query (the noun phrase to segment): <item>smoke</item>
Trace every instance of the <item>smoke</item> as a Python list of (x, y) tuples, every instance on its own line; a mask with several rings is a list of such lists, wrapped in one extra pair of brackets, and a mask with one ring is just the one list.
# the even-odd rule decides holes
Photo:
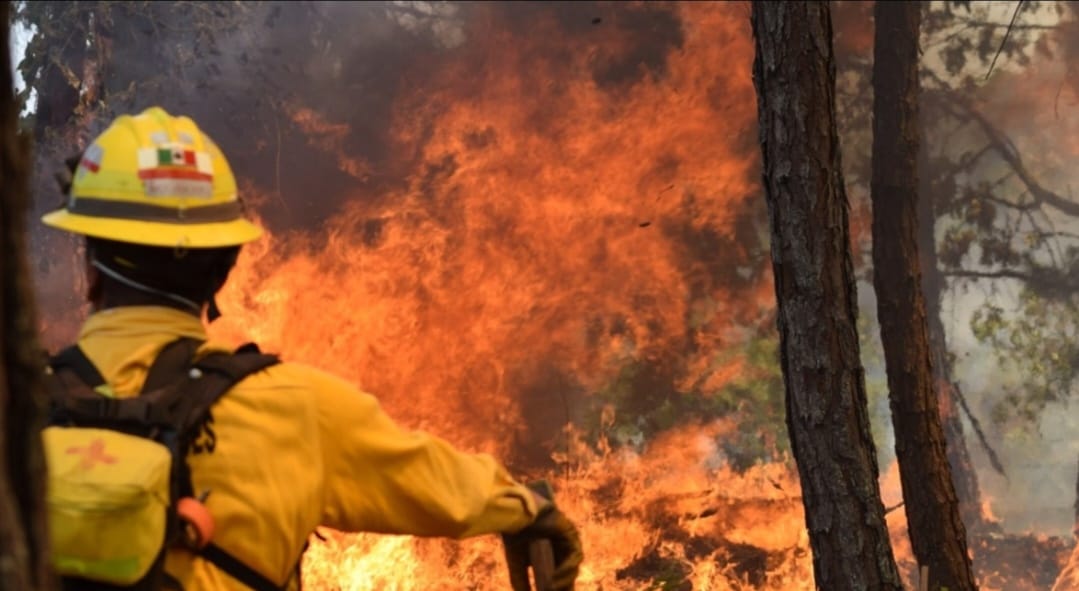
[[(1076, 460), (1079, 450), (1075, 434), (1079, 428), (1079, 416), (1067, 401), (1074, 396), (1074, 388), (1061, 394), (1063, 401), (1049, 404), (1030, 430), (1007, 416), (1003, 422), (989, 420), (1001, 410), (998, 406), (1008, 391), (1020, 391), (1038, 376), (1027, 375), (1023, 366), (997, 362), (997, 357), (974, 337), (969, 320), (973, 311), (987, 300), (999, 302), (1010, 314), (1022, 314), (1018, 282), (1004, 280), (981, 289), (955, 290), (945, 308), (950, 310), (950, 345), (957, 356), (957, 367), (974, 407), (1009, 472), (1006, 479), (990, 469), (983, 453), (973, 446), (984, 490), (1007, 529), (1069, 535), (1074, 518)], [(984, 113), (1008, 137), (1009, 149), (1021, 158), (1029, 174), (1045, 188), (1071, 199), (1071, 188), (1079, 181), (1073, 164), (1079, 148), (1074, 140), (1079, 120), (1073, 107), (1076, 103), (1075, 79), (1068, 63), (1075, 50), (1074, 16), (1045, 7), (1039, 11), (1026, 10), (1022, 15), (1024, 25), (1046, 27), (1046, 33), (1025, 39), (1025, 52), (1013, 55), (1011, 63), (973, 96)], [(1045, 226), (1066, 236), (1079, 233), (1079, 219), (1058, 209), (1043, 206), (1028, 219), (1016, 220), (1016, 226), (1032, 234)], [(1012, 168), (990, 158), (968, 183), (1003, 181), (1007, 191), (1022, 201), (1030, 201), (1031, 188), (1017, 178)], [(1068, 237), (1034, 255), (1041, 264), (1067, 267), (1075, 242)], [(1060, 317), (1062, 328), (1075, 321)]]

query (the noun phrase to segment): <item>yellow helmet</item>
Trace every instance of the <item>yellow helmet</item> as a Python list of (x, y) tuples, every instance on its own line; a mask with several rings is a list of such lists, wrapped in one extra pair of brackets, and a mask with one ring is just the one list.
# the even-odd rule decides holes
[(85, 151), (75, 171), (66, 207), (43, 216), (42, 221), (47, 225), (78, 234), (105, 239), (151, 246), (201, 248), (236, 246), (257, 239), (262, 229), (243, 218), (234, 175), (226, 159), (216, 144), (187, 117), (173, 117), (160, 107), (152, 107), (135, 116), (119, 116)]

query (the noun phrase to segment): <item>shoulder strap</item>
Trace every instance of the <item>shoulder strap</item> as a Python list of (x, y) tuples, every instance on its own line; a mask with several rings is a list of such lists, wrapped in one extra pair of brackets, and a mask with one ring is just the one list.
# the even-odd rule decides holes
[(79, 346), (75, 344), (66, 348), (51, 359), (49, 365), (53, 368), (54, 372), (63, 369), (70, 370), (92, 389), (105, 384), (104, 378)]
[(188, 417), (183, 426), (183, 430), (189, 429), (200, 423), (209, 409), (236, 384), (252, 374), (279, 363), (278, 357), (259, 353), (213, 353), (196, 362), (193, 367), (191, 377), (195, 378), (192, 387), (187, 393), (194, 398)]
[(268, 579), (251, 568), (212, 542), (199, 551), (199, 555), (233, 578), (255, 591), (281, 591), (282, 587), (273, 583)]
[[(184, 429), (188, 430), (199, 424), (211, 406), (236, 384), (248, 376), (279, 362), (277, 356), (261, 354), (246, 347), (233, 354), (211, 354), (196, 363), (194, 367), (203, 374), (197, 380), (199, 386), (197, 392), (193, 390), (189, 393), (197, 397), (189, 417), (190, 423), (184, 425)], [(212, 542), (198, 552), (200, 556), (227, 574), (255, 591), (281, 591), (282, 587), (272, 582), (217, 545)], [(188, 471), (183, 494), (191, 495), (193, 492)]]
[(158, 355), (150, 367), (140, 393), (147, 393), (174, 383), (180, 378), (186, 376), (198, 349), (202, 345), (203, 341), (197, 339), (182, 337), (167, 344)]
[(103, 377), (78, 345), (68, 347), (50, 361), (54, 375), (50, 385), (53, 402), (53, 417), (58, 420), (69, 419), (78, 422), (101, 422), (126, 425), (126, 428), (140, 428), (169, 427), (177, 423), (174, 412), (187, 406), (186, 401), (178, 400), (184, 393), (174, 389), (170, 392), (163, 392), (165, 387), (187, 378), (186, 371), (202, 341), (194, 339), (182, 338), (167, 344), (152, 363), (141, 393), (156, 392), (152, 395), (123, 399), (115, 399), (99, 395), (94, 389), (106, 383)]
[(79, 421), (96, 421), (117, 413), (115, 401), (100, 395), (95, 389), (107, 382), (77, 344), (68, 347), (49, 359), (48, 366), (51, 372), (46, 375), (46, 383), (50, 399), (50, 408), (48, 424), (57, 424), (72, 420)]

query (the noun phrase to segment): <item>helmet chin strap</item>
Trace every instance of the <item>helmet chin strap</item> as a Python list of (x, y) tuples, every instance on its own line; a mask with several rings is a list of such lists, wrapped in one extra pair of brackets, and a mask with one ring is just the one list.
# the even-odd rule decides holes
[(110, 268), (100, 261), (95, 258), (90, 263), (101, 272), (112, 279), (131, 288), (153, 295), (166, 298), (178, 303), (190, 309), (198, 315), (202, 314), (202, 306), (191, 300), (173, 293), (168, 292), (151, 287), (131, 279)]

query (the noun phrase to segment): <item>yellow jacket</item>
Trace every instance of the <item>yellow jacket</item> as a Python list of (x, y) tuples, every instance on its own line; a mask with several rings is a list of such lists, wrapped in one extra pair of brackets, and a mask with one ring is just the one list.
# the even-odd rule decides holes
[[(319, 525), (341, 530), (460, 538), (489, 533), (519, 530), (532, 521), (536, 508), (532, 495), (489, 456), (463, 453), (433, 435), (403, 430), (384, 413), (374, 397), (325, 372), (295, 363), (282, 363), (244, 379), (212, 408), (212, 421), (200, 435), (189, 458), (195, 492), (211, 491), (206, 503), (216, 522), (215, 544), (260, 573), (282, 584), (289, 582), (309, 534)], [(207, 338), (200, 320), (187, 313), (163, 307), (124, 307), (94, 313), (83, 326), (78, 342), (119, 398), (136, 395), (156, 354), (177, 337)], [(181, 549), (169, 553), (166, 570), (189, 591), (247, 589), (211, 564)], [(230, 349), (207, 342), (200, 352)]]

